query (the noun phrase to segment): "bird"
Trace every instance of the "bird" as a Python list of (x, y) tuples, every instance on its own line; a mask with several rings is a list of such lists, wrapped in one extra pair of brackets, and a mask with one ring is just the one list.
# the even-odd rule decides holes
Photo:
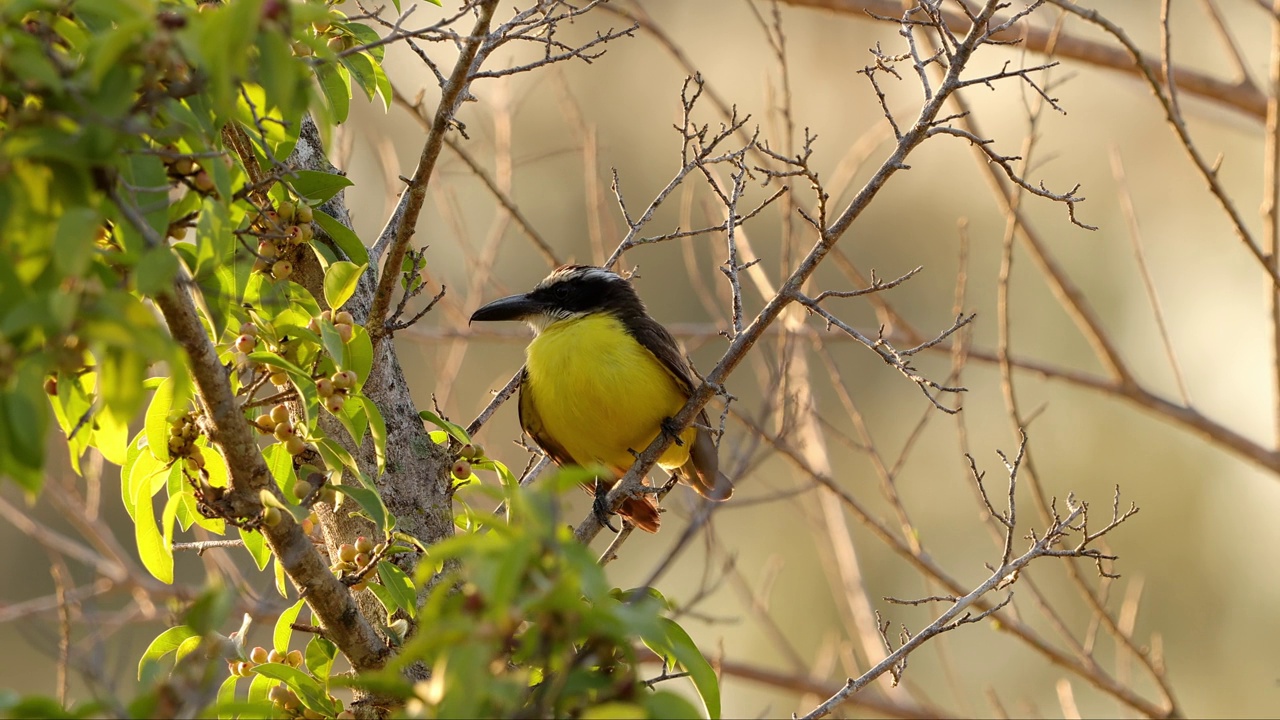
[[(694, 374), (671, 333), (650, 316), (630, 280), (610, 270), (590, 265), (563, 265), (526, 293), (497, 299), (475, 310), (469, 321), (524, 321), (535, 333), (527, 348), (518, 403), (520, 426), (557, 466), (602, 466), (610, 473), (583, 487), (596, 495), (596, 516), (609, 527), (603, 497), (685, 404), (696, 386)], [(677, 475), (703, 497), (720, 502), (732, 496), (733, 484), (718, 468), (718, 454), (704, 409), (692, 424), (680, 432), (656, 463)], [(649, 493), (625, 499), (617, 513), (645, 532), (656, 533), (661, 523), (657, 502)]]

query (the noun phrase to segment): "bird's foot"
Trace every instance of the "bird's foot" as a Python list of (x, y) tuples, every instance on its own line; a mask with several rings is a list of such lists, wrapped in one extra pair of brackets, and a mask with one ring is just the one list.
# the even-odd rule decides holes
[(615, 514), (608, 505), (608, 493), (610, 486), (602, 482), (597, 478), (595, 483), (594, 492), (594, 497), (592, 507), (593, 513), (598, 522), (612, 531), (616, 534), (620, 532), (610, 521), (609, 516)]
[(667, 417), (661, 421), (660, 426), (662, 433), (672, 440), (676, 446), (683, 446), (685, 442), (681, 439), (679, 430), (677, 430), (673, 418)]

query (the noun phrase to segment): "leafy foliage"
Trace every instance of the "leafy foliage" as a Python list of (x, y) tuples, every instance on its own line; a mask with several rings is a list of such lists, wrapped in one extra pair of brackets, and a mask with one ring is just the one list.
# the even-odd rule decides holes
[[(465, 447), (453, 482), (474, 482), (473, 470), (496, 473), (510, 514), (502, 519), (462, 505), (456, 538), (429, 548), (416, 573), (406, 572), (421, 544), (399, 532), (365, 467), (318, 423), (325, 413), (334, 417), (356, 447), (372, 438), (377, 473), (386, 468), (387, 422), (362, 387), (375, 362), (369, 333), (343, 309), (371, 264), (362, 240), (322, 207), (351, 183), (346, 177), (285, 166), (309, 116), (324, 126), (347, 119), (353, 83), (371, 98), (391, 99), (377, 32), (326, 3), (243, 0), (199, 4), (174, 0), (16, 0), (0, 5), (0, 250), (8, 261), (0, 263), (0, 472), (33, 496), (41, 491), (44, 440), (51, 416), (67, 437), (73, 468), (90, 447), (121, 467), (121, 500), (134, 525), (137, 550), (146, 570), (165, 583), (174, 581), (174, 538), (196, 526), (222, 536), (233, 525), (260, 571), (270, 566), (273, 552), (260, 530), (293, 521), (311, 534), (317, 502), (368, 519), (379, 535), (333, 549), (330, 568), (352, 593), (371, 592), (384, 606), (383, 630), (400, 647), (386, 671), (352, 677), (335, 674), (340, 649), (321, 632), (294, 649), (301, 599), (279, 616), (269, 649), (245, 646), (246, 625), (224, 637), (233, 591), (212, 588), (187, 608), (183, 622), (162, 632), (141, 655), (137, 675), (148, 690), (127, 708), (130, 715), (167, 714), (174, 687), (184, 683), (209, 691), (208, 716), (335, 716), (345, 713), (336, 691), (348, 685), (398, 694), (413, 712), (440, 716), (508, 714), (698, 716), (694, 707), (674, 693), (646, 690), (636, 675), (635, 637), (689, 674), (711, 717), (719, 714), (715, 675), (655, 592), (613, 590), (593, 558), (556, 522), (554, 494), (567, 480), (524, 493), (510, 472), (471, 443), (463, 428), (427, 412), (436, 443)], [(225, 367), (246, 423), (257, 429), (273, 488), (260, 493), (261, 514), (247, 516), (227, 510), (233, 475), (186, 363), (148, 303), (188, 291), (195, 297), (200, 322)], [(92, 715), (100, 706), (63, 707), (46, 698), (0, 695), (0, 712), (11, 716)], [(314, 256), (323, 272), (323, 299), (290, 279), (295, 267)], [(419, 661), (433, 668), (429, 683), (407, 686), (397, 671)], [(142, 428), (130, 437), (129, 423), (146, 408)], [(279, 562), (275, 564), (277, 588), (288, 596)]]

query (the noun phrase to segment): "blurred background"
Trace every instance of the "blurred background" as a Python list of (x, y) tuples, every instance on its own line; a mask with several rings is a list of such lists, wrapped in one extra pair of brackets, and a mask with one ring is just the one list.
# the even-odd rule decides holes
[[(1063, 565), (1070, 561), (1137, 646), (1159, 657), (1179, 706), (1187, 716), (1275, 716), (1280, 710), (1280, 522), (1280, 477), (1173, 415), (1061, 377), (1111, 377), (1020, 239), (1009, 264), (1008, 347), (1013, 356), (1050, 371), (1013, 370), (1012, 389), (1030, 444), (1018, 494), (1020, 535), (1045, 528), (1032, 496), (1033, 482), (1063, 507), (1068, 493), (1094, 506), (1094, 529), (1106, 523), (1115, 491), (1142, 511), (1104, 539), (1121, 579), (1104, 582), (1089, 562), (1040, 559), (1014, 585), (1013, 617), (1067, 657), (1090, 657), (1107, 676), (1158, 706), (1156, 682), (1100, 625)], [(863, 70), (878, 43), (887, 56), (905, 51), (898, 26), (853, 11), (768, 3), (649, 0), (596, 9), (560, 31), (575, 42), (643, 20), (633, 35), (606, 43), (601, 57), (477, 83), (461, 115), (467, 138), (454, 138), (562, 261), (600, 263), (627, 233), (612, 181), (635, 218), (680, 168), (680, 88), (693, 67), (707, 84), (693, 117), (715, 130), (724, 121), (710, 95), (731, 104), (775, 151), (794, 155), (808, 130), (814, 137), (811, 162), (830, 192), (834, 216), (894, 148), (884, 113)], [(1020, 438), (994, 356), (1000, 342), (999, 283), (1009, 217), (968, 141), (940, 135), (924, 142), (837, 246), (849, 264), (886, 280), (923, 267), (905, 284), (876, 296), (891, 315), (864, 298), (826, 300), (827, 309), (872, 338), (881, 325), (900, 349), (906, 325), (928, 339), (951, 326), (958, 310), (978, 315), (960, 334), (974, 351), (953, 381), (968, 392), (939, 399), (959, 414), (937, 411), (916, 386), (866, 348), (798, 312), (789, 351), (779, 325), (731, 377), (732, 407), (769, 437), (814, 462), (879, 522), (967, 588), (984, 581), (1002, 548), (975, 490), (965, 453), (972, 453), (1001, 510), (1007, 475), (996, 450), (1015, 455)], [(1025, 180), (1060, 194), (1080, 185), (1076, 215), (1092, 232), (1071, 224), (1064, 204), (1024, 196), (1023, 219), (1099, 319), (1100, 327), (1142, 389), (1264, 448), (1275, 448), (1277, 387), (1267, 279), (1198, 175), (1149, 88), (1135, 75), (1061, 57), (1061, 65), (1030, 76), (1062, 108), (1040, 107), (1035, 90), (1015, 77), (961, 91), (981, 135), (1002, 155), (1030, 157)], [(891, 604), (882, 599), (946, 594), (742, 420), (731, 415), (721, 445), (721, 464), (737, 473), (737, 493), (655, 584), (687, 614), (683, 621), (707, 656), (722, 663), (725, 717), (779, 716), (808, 710), (865, 668), (875, 648), (846, 589), (849, 579), (892, 629), (924, 627), (942, 608)], [(418, 234), (432, 285), (448, 287), (444, 301), (396, 343), (419, 404), (467, 424), (520, 367), (529, 333), (519, 325), (469, 328), (465, 318), (484, 301), (533, 287), (552, 267), (461, 155), (446, 148)], [(900, 689), (878, 691), (964, 716), (1131, 716), (1139, 713), (989, 621), (949, 632), (913, 654)], [(406, 103), (434, 108), (435, 78), (407, 48), (393, 45), (387, 71), (406, 104), (356, 103), (350, 121), (329, 139), (338, 163), (356, 183), (347, 196), (361, 238), (376, 238), (395, 199), (399, 175), (412, 173), (425, 131)], [(729, 293), (723, 232), (634, 248), (621, 259), (653, 316), (677, 332), (700, 371), (709, 371), (727, 347)], [(32, 605), (53, 592), (48, 557), (7, 518), (0, 535), (10, 552), (0, 554), (0, 644), (10, 649), (0, 667), (5, 686), (52, 693), (57, 616)], [(1231, 82), (1237, 78), (1231, 48), (1214, 33), (1212, 7), (1221, 15), (1250, 79), (1265, 87), (1273, 18), (1254, 0), (1177, 4), (1170, 22), (1174, 63)], [(1264, 126), (1261, 118), (1185, 93), (1181, 102), (1192, 137), (1252, 233), (1262, 231)], [(139, 606), (139, 597), (114, 592), (93, 599), (113, 642), (83, 641), (106, 669), (102, 682), (128, 687), (138, 655), (166, 618)], [(776, 288), (816, 237), (775, 203), (743, 228), (765, 276)], [(631, 538), (609, 573), (619, 588), (641, 583), (667, 557), (692, 512), (694, 495), (679, 487), (667, 499), (663, 533)], [(641, 236), (723, 222), (705, 179), (693, 177), (662, 204)], [(1160, 57), (1160, 3), (1143, 0), (1103, 8), (1151, 58)], [(528, 464), (512, 402), (478, 435), (490, 454), (517, 470)], [(901, 80), (877, 74), (889, 109), (902, 126), (914, 120), (923, 97), (918, 79), (905, 71)], [(969, 68), (972, 76), (1043, 64), (1045, 55), (1011, 44), (980, 51)], [(97, 507), (125, 551), (135, 555), (113, 468), (105, 468)], [(199, 585), (208, 567), (244, 559), (215, 552), (178, 563), (178, 581)], [(809, 284), (810, 293), (864, 287), (829, 260)], [(954, 358), (945, 348), (914, 360), (923, 375), (947, 384)], [(489, 68), (514, 67), (540, 57), (533, 45), (499, 49)], [(1058, 32), (1112, 48), (1116, 42), (1073, 17)], [(23, 512), (74, 535), (48, 498)], [(744, 282), (745, 315), (752, 318), (765, 301), (753, 282)], [(586, 516), (587, 496), (565, 496), (566, 523)], [(270, 604), (272, 578), (248, 572), (246, 581)], [(1053, 28), (1061, 12), (1042, 6), (1027, 22)], [(786, 683), (729, 671), (729, 667), (767, 669)], [(813, 192), (796, 181), (795, 202), (812, 209)], [(803, 356), (803, 386), (781, 383)], [(423, 3), (413, 20), (424, 24), (441, 11)], [(92, 569), (72, 565), (76, 584), (93, 582)], [(50, 472), (71, 475), (62, 449)], [(746, 198), (757, 202), (772, 191), (754, 184)], [(17, 508), (24, 501), (6, 485), (0, 495)]]

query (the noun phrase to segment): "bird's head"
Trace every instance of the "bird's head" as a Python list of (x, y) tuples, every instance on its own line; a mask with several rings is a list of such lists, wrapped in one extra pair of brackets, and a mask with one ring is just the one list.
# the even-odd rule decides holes
[(568, 265), (558, 268), (528, 293), (502, 298), (486, 304), (473, 313), (469, 322), (513, 320), (525, 321), (538, 333), (557, 322), (603, 312), (613, 313), (624, 317), (633, 313), (644, 314), (646, 309), (629, 281), (616, 273), (600, 267), (579, 265)]

